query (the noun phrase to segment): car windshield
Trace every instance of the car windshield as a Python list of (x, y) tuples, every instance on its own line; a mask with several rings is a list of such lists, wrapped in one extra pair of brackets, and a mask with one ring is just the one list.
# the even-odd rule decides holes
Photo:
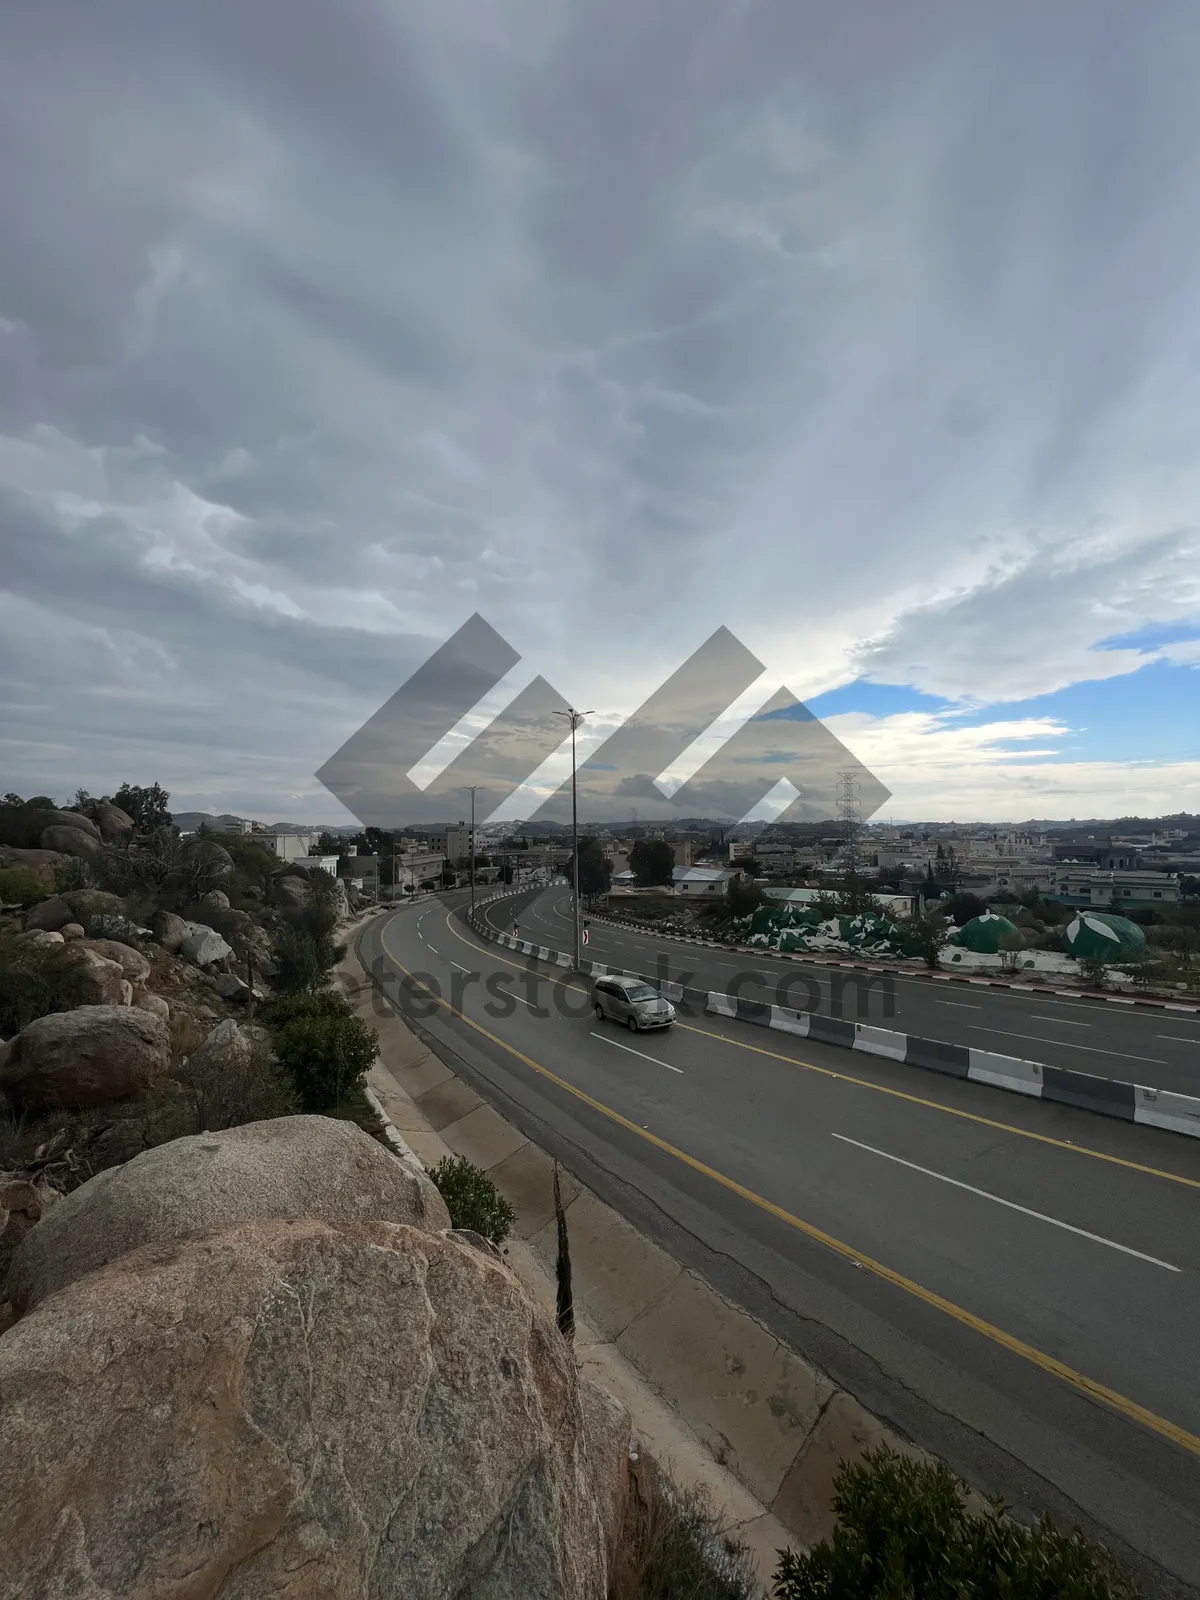
[(627, 990), (627, 998), (632, 1002), (641, 1002), (659, 999), (659, 994), (654, 988), (648, 985), (641, 985)]

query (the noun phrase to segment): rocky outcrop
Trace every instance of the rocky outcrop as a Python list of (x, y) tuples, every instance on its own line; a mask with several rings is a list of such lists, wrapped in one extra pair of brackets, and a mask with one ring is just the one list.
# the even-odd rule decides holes
[(73, 856), (94, 857), (100, 855), (101, 845), (99, 838), (71, 826), (57, 825), (45, 829), (40, 837), (41, 850)]
[(471, 1595), (489, 1600), (603, 1600), (606, 1588), (605, 1529), (594, 1499), (579, 1381), (570, 1349), (508, 1268), (451, 1239), (383, 1221), (351, 1225), (279, 1221), (245, 1224), (138, 1251), (71, 1285), (12, 1327), (0, 1342), (0, 1536), (11, 1595), (181, 1595), (292, 1600)]
[(167, 999), (147, 989), (141, 985), (134, 985), (131, 1004), (136, 1007), (147, 1011), (159, 1017), (165, 1022), (169, 1021), (171, 1016), (171, 1007)]
[(115, 843), (122, 842), (132, 836), (135, 826), (134, 819), (123, 810), (110, 802), (98, 801), (89, 803), (86, 808), (86, 815), (94, 823), (105, 843)]
[(0, 1173), (0, 1302), (4, 1301), (3, 1285), (14, 1253), (26, 1234), (61, 1196), (58, 1191), (42, 1180), (16, 1172)]
[(225, 959), (233, 954), (232, 947), (212, 928), (199, 924), (191, 924), (192, 930), (182, 943), (180, 953), (184, 959), (197, 966), (206, 967)]
[(122, 1005), (122, 986), (124, 975), (120, 964), (100, 955), (81, 941), (72, 941), (67, 948), (68, 959), (78, 970), (79, 995), (81, 1003), (93, 1006)]
[[(123, 1166), (102, 1171), (73, 1192), (16, 1256), (6, 1292), (22, 1312), (81, 1276), (143, 1245), (176, 1240), (196, 1231), (235, 1222), (312, 1217), (331, 1224), (381, 1220), (437, 1230), (450, 1225), (445, 1205), (433, 1184), (351, 1122), (301, 1114), (176, 1140), (142, 1153)], [(200, 1048), (215, 1053), (248, 1049), (244, 1033), (231, 1021), (219, 1025)]]
[(54, 881), (55, 871), (65, 865), (69, 857), (63, 852), (38, 849), (24, 849), (0, 845), (0, 868), (23, 867), (34, 872), (49, 884)]
[(284, 909), (299, 909), (307, 905), (311, 892), (311, 887), (304, 873), (298, 871), (285, 873), (272, 878), (269, 883), (269, 891), (272, 904)]
[(115, 962), (121, 967), (123, 976), (133, 984), (144, 983), (150, 972), (150, 960), (132, 946), (122, 941), (101, 938), (84, 940), (79, 947), (90, 950), (104, 958)]
[(172, 954), (178, 953), (184, 941), (191, 934), (191, 925), (183, 918), (173, 913), (159, 910), (151, 917), (151, 930), (154, 937), (166, 951)]
[(200, 904), (206, 908), (226, 910), (230, 908), (230, 902), (228, 896), (221, 890), (211, 890), (201, 896)]
[(77, 1108), (108, 1103), (141, 1092), (166, 1071), (170, 1054), (168, 1030), (161, 1019), (137, 1008), (109, 1004), (84, 1006), (35, 1019), (11, 1041), (0, 1074), (0, 1087), (19, 1106), (30, 1109)]
[(82, 940), (85, 934), (85, 930), (83, 926), (77, 923), (69, 923), (64, 925), (60, 931), (62, 936), (65, 941), (75, 941)]
[(73, 922), (85, 926), (92, 917), (103, 914), (121, 915), (122, 903), (116, 895), (96, 890), (78, 890), (53, 897), (33, 907), (26, 916), (26, 928), (40, 928), (58, 932), (67, 924)]

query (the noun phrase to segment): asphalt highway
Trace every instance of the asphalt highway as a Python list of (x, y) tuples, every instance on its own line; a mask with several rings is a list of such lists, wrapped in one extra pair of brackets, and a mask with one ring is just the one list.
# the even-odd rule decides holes
[[(369, 922), (359, 943), (385, 994), (467, 1081), (641, 1229), (753, 1313), (896, 1428), (939, 1454), (986, 1493), (999, 1493), (1024, 1516), (1043, 1510), (1104, 1540), (1130, 1565), (1145, 1594), (1200, 1594), (1200, 1144), (1171, 1135), (716, 1018), (682, 1015), (672, 1031), (634, 1035), (592, 1016), (589, 980), (554, 972), (479, 939), (461, 917), (461, 902), (434, 897)], [(527, 936), (553, 941), (525, 905), (518, 914)], [(589, 954), (607, 959), (595, 928)]]
[[(821, 1013), (870, 1022), (926, 1038), (964, 1044), (1012, 1056), (1186, 1094), (1200, 1095), (1200, 1013), (1120, 1006), (1109, 1001), (1070, 998), (975, 985), (945, 984), (917, 975), (890, 974), (892, 1000), (876, 976), (804, 962), (695, 946), (649, 934), (634, 933), (592, 922), (587, 955), (594, 960), (680, 981), (681, 974), (699, 988), (727, 991), (734, 984), (743, 997), (809, 1010), (818, 991)], [(562, 888), (545, 892), (523, 905), (518, 913), (524, 938), (570, 952), (572, 936), (569, 893)], [(497, 927), (512, 932), (511, 905), (503, 901), (485, 908)], [(840, 992), (840, 1006), (830, 1001)]]

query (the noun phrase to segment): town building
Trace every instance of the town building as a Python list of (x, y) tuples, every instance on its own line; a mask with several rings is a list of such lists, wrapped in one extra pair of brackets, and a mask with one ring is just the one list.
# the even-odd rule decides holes
[(1177, 904), (1180, 896), (1179, 879), (1175, 874), (1149, 870), (1120, 870), (1070, 863), (1055, 870), (1053, 883), (1047, 897), (1068, 905), (1097, 907), (1117, 911), (1141, 907)]
[(728, 895), (731, 885), (745, 876), (738, 870), (729, 868), (675, 867), (673, 874), (673, 892), (677, 895), (688, 897)]

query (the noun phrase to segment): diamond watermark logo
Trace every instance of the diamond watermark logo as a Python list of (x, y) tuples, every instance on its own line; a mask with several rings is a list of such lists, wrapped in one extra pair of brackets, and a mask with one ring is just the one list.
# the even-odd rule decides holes
[[(790, 691), (782, 687), (690, 770), (688, 756), (707, 748), (705, 737), (767, 669), (728, 629), (720, 628), (578, 766), (577, 787), (580, 824), (627, 823), (634, 812), (641, 824), (693, 818), (726, 824), (751, 821), (814, 822), (837, 818), (848, 780), (854, 784), (859, 816), (869, 818), (889, 797), (889, 791)], [(528, 787), (569, 737), (562, 714), (570, 702), (540, 675), (481, 724), (478, 710), (519, 663), (520, 655), (477, 613), (461, 626), (315, 774), (363, 825), (392, 830), (428, 826), (467, 814), (473, 794), (476, 823), (485, 823)], [(524, 823), (570, 823), (571, 797), (569, 777), (544, 794), (534, 788)], [(448, 762), (436, 758), (449, 744), (453, 752)]]

